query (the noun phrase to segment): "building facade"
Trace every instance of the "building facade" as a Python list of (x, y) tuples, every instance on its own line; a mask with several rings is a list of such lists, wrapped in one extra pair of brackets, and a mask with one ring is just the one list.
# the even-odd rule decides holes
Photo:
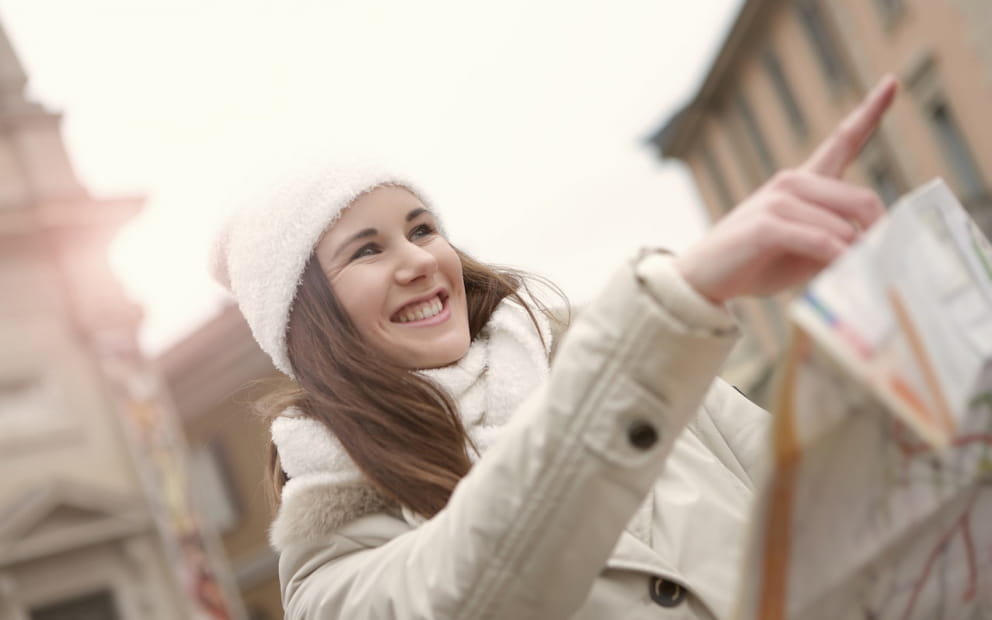
[(60, 117), (24, 97), (27, 78), (5, 34), (0, 29), (0, 472), (0, 620), (133, 619), (170, 620), (243, 618), (237, 599), (228, 595), (222, 568), (195, 516), (184, 482), (182, 449), (158, 380), (138, 351), (135, 335), (141, 312), (127, 299), (110, 271), (106, 249), (122, 223), (139, 211), (141, 199), (94, 199), (78, 181), (61, 139)]
[(283, 617), (278, 578), (277, 556), (268, 544), (267, 531), (272, 518), (272, 506), (265, 486), (268, 443), (268, 425), (255, 411), (254, 402), (282, 378), (272, 365), (267, 355), (258, 348), (247, 324), (235, 305), (228, 305), (216, 316), (160, 356), (156, 361), (180, 416), (190, 450), (194, 490), (204, 515), (221, 535), (225, 552), (250, 620), (278, 620)]
[[(946, 180), (986, 233), (992, 233), (992, 126), (985, 118), (992, 105), (992, 4), (984, 0), (746, 0), (693, 99), (650, 138), (661, 157), (681, 159), (689, 166), (711, 220), (718, 219), (761, 185), (777, 169), (799, 165), (883, 74), (893, 73), (903, 89), (883, 123), (849, 171), (848, 179), (874, 188), (887, 205), (908, 190), (938, 176)], [(783, 308), (787, 295), (775, 300), (746, 300), (739, 309), (749, 334), (733, 357), (727, 374), (737, 377), (757, 400), (765, 401), (768, 376), (787, 339)]]

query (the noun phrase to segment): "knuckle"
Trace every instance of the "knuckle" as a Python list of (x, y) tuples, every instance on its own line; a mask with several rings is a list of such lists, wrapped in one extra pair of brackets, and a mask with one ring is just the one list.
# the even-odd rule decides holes
[(821, 254), (828, 253), (832, 247), (832, 241), (830, 237), (826, 232), (819, 231), (812, 234), (811, 242), (817, 252)]
[(884, 211), (884, 204), (876, 192), (866, 188), (858, 188), (859, 196), (858, 203), (863, 211), (868, 215), (877, 215)]
[(769, 213), (773, 213), (780, 208), (781, 197), (776, 191), (772, 190), (765, 193), (762, 197), (758, 211), (760, 212), (762, 218), (767, 217)]
[(884, 202), (878, 194), (872, 191), (872, 199), (873, 205), (872, 209), (876, 215), (880, 215), (886, 211), (886, 206)]
[(766, 197), (765, 202), (765, 216), (770, 218), (772, 214), (781, 216), (786, 214), (790, 208), (791, 202), (790, 197), (786, 194), (780, 191), (770, 191)]
[(802, 241), (805, 250), (803, 253), (813, 257), (823, 257), (828, 256), (832, 253), (833, 243), (829, 234), (823, 231), (810, 231)]
[(862, 229), (862, 225), (853, 220), (849, 219), (839, 223), (833, 230), (837, 237), (846, 242), (849, 242), (855, 240)]
[(790, 168), (784, 168), (775, 173), (771, 179), (771, 187), (781, 190), (789, 190), (795, 187), (795, 183), (799, 174), (797, 170)]

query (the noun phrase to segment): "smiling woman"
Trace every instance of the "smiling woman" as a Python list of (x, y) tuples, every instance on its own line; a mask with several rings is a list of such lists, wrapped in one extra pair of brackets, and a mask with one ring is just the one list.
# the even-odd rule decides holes
[(723, 303), (737, 296), (778, 293), (815, 273), (845, 250), (884, 210), (876, 195), (838, 179), (893, 99), (895, 83), (887, 78), (800, 169), (781, 172), (730, 213), (701, 243), (676, 258), (663, 252), (643, 252), (625, 264), (569, 328), (525, 293), (527, 278), (478, 263), (454, 248), (440, 231), (433, 205), (406, 179), (380, 170), (326, 167), (232, 222), (218, 245), (216, 272), (232, 291), (258, 342), (292, 381), (264, 404), (273, 419), (270, 471), (279, 504), (270, 539), (278, 551), (286, 618), (625, 618), (723, 618), (732, 614), (749, 508), (762, 466), (769, 416), (715, 376), (735, 340), (736, 324)]
[[(513, 355), (516, 335), (527, 341), (521, 367), (535, 366), (528, 381), (502, 392), (531, 387), (546, 370), (547, 346), (550, 342), (543, 306), (518, 294), (524, 280), (518, 273), (491, 269), (455, 249), (442, 234), (437, 216), (410, 182), (378, 168), (335, 166), (300, 174), (231, 220), (217, 248), (214, 272), (231, 288), (257, 339), (279, 369), (294, 379), (260, 405), (273, 420), (273, 451), (270, 457), (274, 495), (285, 505), (298, 505), (314, 480), (303, 473), (317, 470), (329, 476), (328, 463), (347, 461), (350, 467), (334, 471), (335, 500), (361, 498), (336, 507), (324, 507), (319, 522), (346, 520), (355, 515), (355, 506), (380, 506), (386, 500), (417, 515), (432, 517), (446, 504), (454, 487), (471, 466), (470, 451), (489, 445), (488, 430), (511, 413), (507, 405), (482, 413), (479, 377), (490, 357), (486, 344), (499, 341), (495, 355)], [(338, 456), (316, 461), (299, 455), (307, 450), (291, 447), (300, 437), (325, 437)], [(283, 534), (289, 510), (281, 510), (273, 529), (274, 540), (296, 536)], [(304, 420), (322, 425), (300, 433), (287, 431)], [(477, 404), (461, 407), (452, 400), (465, 398)], [(498, 337), (515, 330), (515, 337)]]

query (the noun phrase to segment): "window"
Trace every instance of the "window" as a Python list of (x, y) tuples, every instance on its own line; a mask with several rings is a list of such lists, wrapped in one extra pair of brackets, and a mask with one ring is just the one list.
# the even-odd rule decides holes
[(866, 174), (873, 188), (886, 205), (891, 205), (905, 192), (906, 186), (902, 176), (888, 155), (880, 137), (876, 134), (863, 147), (860, 158)]
[(985, 183), (977, 163), (954, 113), (953, 108), (940, 83), (933, 55), (929, 53), (923, 53), (915, 61), (906, 81), (911, 91), (919, 103), (926, 122), (931, 128), (932, 133), (949, 170), (953, 176), (953, 184), (962, 201), (966, 203), (972, 200), (982, 198), (987, 192)]
[(272, 615), (270, 615), (268, 611), (263, 608), (257, 606), (253, 606), (248, 609), (248, 616), (249, 620), (274, 620)]
[(900, 19), (904, 14), (906, 9), (904, 0), (873, 0), (883, 26), (886, 29), (892, 28)]
[(194, 494), (197, 508), (219, 533), (224, 534), (230, 532), (240, 523), (241, 511), (234, 494), (234, 487), (221, 445), (214, 441), (197, 447), (191, 454), (191, 465)]
[(29, 613), (30, 620), (120, 620), (120, 616), (117, 610), (113, 595), (109, 590), (102, 590), (71, 599), (57, 602), (32, 609)]
[(777, 95), (783, 107), (794, 134), (797, 138), (804, 140), (808, 134), (808, 126), (804, 115), (796, 99), (787, 79), (782, 66), (776, 53), (770, 48), (764, 51), (762, 58), (763, 65), (770, 78)]
[(892, 205), (902, 194), (895, 176), (891, 168), (882, 163), (874, 163), (868, 166), (868, 172), (869, 180), (876, 192), (886, 205)]
[(720, 202), (720, 206), (724, 212), (730, 211), (734, 205), (735, 202), (727, 185), (723, 174), (707, 142), (704, 140), (699, 144), (700, 153), (703, 163)]
[(719, 115), (722, 121), (722, 125), (726, 132), (727, 143), (733, 152), (733, 165), (736, 165), (746, 186), (745, 191), (749, 192), (758, 187), (764, 179), (752, 150), (747, 147), (748, 140), (742, 125), (739, 115), (733, 114), (722, 105), (719, 109)]
[(960, 185), (964, 200), (984, 195), (984, 184), (977, 165), (974, 160), (965, 138), (950, 109), (946, 99), (940, 98), (928, 102), (925, 106), (925, 110), (944, 156), (949, 166), (953, 171)]
[(29, 419), (45, 415), (49, 407), (49, 396), (44, 376), (27, 372), (17, 375), (6, 373), (0, 376), (0, 419)]
[(48, 438), (62, 434), (78, 426), (80, 421), (67, 414), (69, 410), (62, 401), (61, 387), (54, 371), (43, 368), (39, 351), (29, 352), (14, 346), (4, 349), (8, 342), (0, 338), (0, 349), (9, 354), (4, 360), (0, 360), (0, 454), (14, 450), (30, 449), (32, 444), (25, 440)]
[(735, 104), (745, 130), (762, 166), (765, 177), (769, 176), (774, 173), (777, 168), (776, 164), (769, 148), (762, 135), (750, 105), (741, 93), (736, 98)]
[(799, 17), (829, 86), (833, 88), (840, 86), (845, 80), (844, 66), (837, 45), (826, 21), (822, 5), (820, 0), (797, 0), (797, 6)]

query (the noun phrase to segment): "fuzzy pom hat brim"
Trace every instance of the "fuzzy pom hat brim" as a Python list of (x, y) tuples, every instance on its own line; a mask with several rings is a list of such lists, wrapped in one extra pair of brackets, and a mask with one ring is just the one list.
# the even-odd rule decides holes
[(393, 185), (405, 187), (415, 194), (426, 206), (430, 206), (423, 193), (401, 175), (370, 165), (319, 164), (305, 169), (282, 180), (258, 197), (239, 207), (227, 220), (215, 239), (211, 253), (210, 270), (214, 278), (232, 293), (259, 346), (271, 357), (276, 368), (294, 378), (287, 348), (287, 332), (290, 313), (305, 267), (320, 237), (358, 197), (380, 186)]

